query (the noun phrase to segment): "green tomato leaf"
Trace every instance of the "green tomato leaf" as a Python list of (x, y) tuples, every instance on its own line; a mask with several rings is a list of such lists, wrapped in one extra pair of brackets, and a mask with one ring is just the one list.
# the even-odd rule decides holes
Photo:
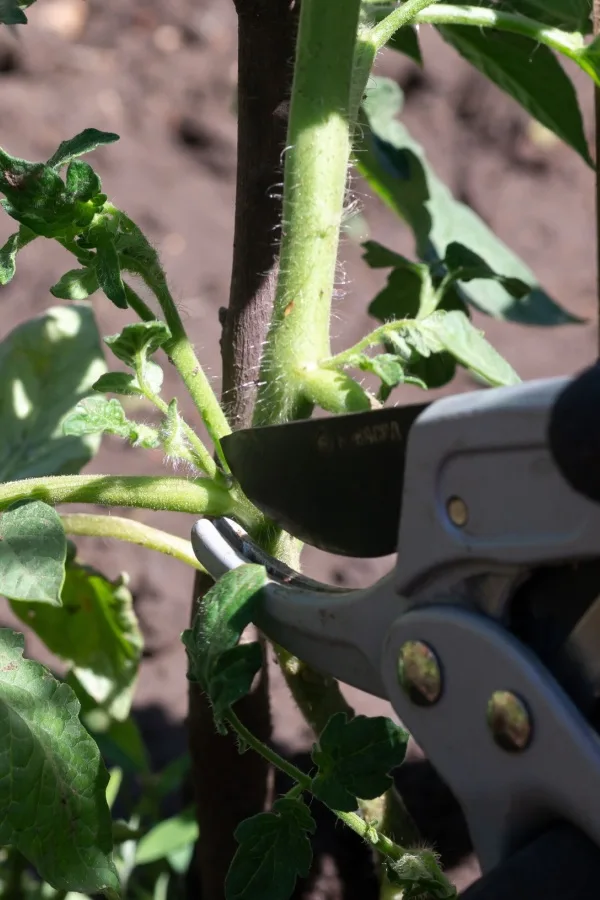
[(22, 225), (21, 225), (18, 232), (11, 235), (0, 250), (0, 285), (5, 285), (11, 281), (14, 276), (16, 267), (16, 258), (17, 254), (21, 249), (34, 240), (37, 236), (34, 232)]
[(482, 332), (475, 328), (463, 313), (456, 311), (437, 311), (427, 318), (408, 324), (402, 336), (412, 344), (420, 355), (427, 356), (431, 353), (448, 352), (465, 367), (493, 386), (505, 386), (519, 383), (520, 379), (512, 368), (485, 339)]
[(62, 604), (59, 608), (19, 602), (11, 604), (16, 615), (38, 635), (50, 651), (69, 664), (74, 676), (97, 705), (105, 709), (114, 720), (123, 721), (129, 715), (143, 647), (143, 641), (134, 611), (131, 593), (121, 580), (112, 583), (95, 570), (72, 563), (67, 569), (62, 595)]
[(117, 358), (133, 369), (137, 369), (141, 362), (151, 356), (171, 339), (171, 334), (167, 326), (164, 322), (157, 320), (155, 321), (134, 323), (126, 326), (120, 334), (106, 337), (105, 341)]
[(498, 4), (499, 7), (528, 17), (563, 30), (588, 34), (591, 30), (592, 0), (506, 0)]
[(93, 230), (93, 236), (90, 236), (90, 241), (96, 250), (96, 256), (94, 262), (95, 270), (99, 285), (109, 300), (118, 308), (127, 309), (128, 305), (126, 293), (122, 278), (118, 255), (113, 237), (106, 228), (99, 226)]
[(435, 900), (456, 900), (456, 890), (442, 874), (437, 857), (432, 851), (424, 849), (419, 851), (407, 852), (398, 860), (393, 861), (387, 860), (385, 864), (386, 875), (391, 883), (402, 888), (402, 900), (421, 900), (425, 897)]
[(163, 373), (159, 365), (149, 358), (160, 348), (165, 346), (171, 338), (170, 330), (164, 322), (157, 320), (127, 325), (120, 334), (106, 337), (105, 341), (116, 357), (134, 370), (136, 374), (136, 384), (147, 388), (157, 395), (162, 387)]
[(263, 566), (247, 564), (225, 574), (206, 594), (191, 629), (184, 631), (182, 638), (188, 657), (188, 678), (199, 683), (213, 704), (217, 727), (222, 734), (225, 730), (223, 719), (228, 707), (243, 696), (242, 689), (249, 690), (256, 669), (257, 651), (247, 651), (248, 644), (236, 647), (242, 632), (251, 621), (260, 593), (266, 582), (266, 572)]
[(225, 883), (225, 900), (290, 900), (298, 877), (308, 877), (312, 860), (312, 849), (308, 835), (315, 832), (316, 825), (306, 805), (300, 800), (281, 798), (274, 803), (272, 812), (258, 814), (242, 822), (235, 831), (235, 837), (240, 845), (234, 856)]
[(41, 501), (35, 501), (4, 512), (0, 517), (0, 594), (11, 600), (25, 600), (37, 604), (49, 604), (59, 607), (61, 603), (61, 592), (65, 578), (66, 538), (60, 517), (54, 509)]
[(112, 393), (127, 396), (139, 396), (143, 394), (135, 375), (128, 373), (117, 372), (113, 373), (104, 373), (92, 387), (100, 393)]
[(452, 242), (447, 247), (444, 263), (451, 276), (457, 281), (468, 282), (478, 279), (491, 279), (500, 282), (513, 297), (520, 299), (525, 298), (530, 292), (529, 286), (519, 278), (502, 276), (495, 272), (477, 253), (457, 242)]
[(415, 318), (420, 315), (427, 315), (435, 309), (437, 300), (435, 290), (428, 265), (410, 263), (408, 260), (392, 270), (388, 277), (386, 287), (372, 300), (368, 310), (370, 315), (382, 321), (392, 318)]
[(167, 858), (170, 854), (195, 843), (199, 836), (199, 831), (194, 807), (189, 807), (178, 814), (161, 822), (149, 831), (137, 844), (135, 860), (135, 865), (143, 865)]
[(131, 431), (131, 425), (120, 402), (114, 399), (93, 396), (79, 403), (65, 420), (63, 426), (65, 434), (77, 436), (106, 433), (129, 439)]
[(63, 423), (63, 428), (66, 435), (79, 437), (96, 434), (111, 434), (129, 440), (134, 446), (138, 446), (148, 449), (154, 449), (160, 447), (160, 441), (156, 430), (145, 425), (128, 420), (120, 402), (114, 398), (108, 399), (103, 396), (91, 396), (77, 404), (73, 411), (66, 417)]
[(93, 895), (108, 890), (119, 892), (118, 878), (112, 858), (112, 823), (106, 799), (108, 775), (95, 743), (79, 721), (79, 703), (70, 688), (57, 680), (40, 664), (23, 657), (24, 637), (8, 629), (0, 629), (0, 845), (14, 845), (37, 870), (41, 878), (60, 891), (76, 891)]
[(47, 475), (74, 474), (90, 461), (99, 448), (99, 438), (95, 436), (64, 436), (63, 421), (78, 401), (90, 394), (94, 383), (106, 368), (92, 309), (87, 306), (55, 307), (17, 327), (0, 344), (0, 417), (2, 424), (0, 435), (0, 482)]
[(96, 211), (93, 205), (83, 202), (68, 190), (57, 172), (52, 168), (42, 163), (33, 163), (10, 155), (0, 149), (0, 190), (7, 198), (1, 204), (7, 213), (36, 234), (51, 238), (70, 240), (90, 225)]
[(47, 162), (46, 165), (57, 170), (68, 164), (75, 158), (88, 153), (100, 146), (109, 144), (119, 140), (119, 135), (112, 133), (105, 132), (89, 127), (71, 139), (62, 142), (57, 150)]
[(261, 647), (257, 641), (237, 646), (225, 651), (214, 666), (210, 683), (210, 694), (215, 718), (217, 722), (222, 722), (228, 711), (232, 706), (249, 693), (255, 676), (261, 668), (263, 661), (263, 655)]
[(23, 10), (19, 0), (0, 0), (0, 24), (13, 25), (22, 24), (26, 24), (28, 20)]
[(316, 796), (333, 809), (350, 812), (357, 808), (357, 798), (366, 800), (378, 797), (390, 787), (392, 780), (388, 773), (404, 761), (409, 734), (386, 717), (357, 716), (349, 720), (345, 713), (336, 713), (328, 722), (312, 752), (312, 759), (319, 768), (311, 786)]
[(418, 383), (425, 385), (430, 389), (440, 388), (452, 381), (456, 372), (456, 359), (452, 354), (446, 351), (436, 352), (426, 356), (417, 356), (412, 359), (406, 370), (409, 375)]
[(50, 292), (55, 298), (74, 301), (81, 301), (86, 299), (99, 289), (98, 279), (94, 268), (83, 268), (71, 270), (64, 274), (59, 281), (50, 288)]
[(579, 153), (588, 164), (593, 167), (585, 134), (578, 99), (573, 84), (556, 57), (548, 47), (524, 36), (488, 29), (480, 29), (467, 26), (445, 25), (437, 27), (441, 36), (462, 56), (527, 110), (530, 115)]
[(503, 285), (488, 279), (476, 279), (467, 284), (459, 283), (460, 292), (473, 306), (494, 317), (527, 324), (551, 326), (582, 321), (559, 307), (542, 289), (530, 269), (504, 245), (470, 208), (456, 201), (447, 188), (432, 171), (419, 144), (412, 139), (404, 126), (395, 118), (401, 106), (402, 96), (399, 87), (392, 80), (372, 77), (367, 92), (354, 163), (378, 196), (409, 224), (415, 236), (418, 258), (431, 265), (442, 265), (449, 243), (457, 242), (477, 253), (494, 271), (506, 278), (519, 278), (531, 288), (527, 298), (519, 299), (511, 295)]
[(66, 186), (68, 191), (77, 199), (81, 201), (86, 202), (101, 193), (101, 179), (87, 162), (80, 160), (72, 160), (68, 167), (66, 175)]

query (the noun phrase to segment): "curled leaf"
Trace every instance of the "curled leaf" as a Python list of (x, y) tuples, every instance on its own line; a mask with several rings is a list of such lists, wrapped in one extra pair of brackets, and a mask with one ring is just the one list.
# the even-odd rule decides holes
[(66, 300), (79, 301), (86, 299), (100, 288), (95, 270), (92, 268), (83, 268), (69, 271), (62, 276), (57, 283), (50, 288), (50, 293), (57, 298)]

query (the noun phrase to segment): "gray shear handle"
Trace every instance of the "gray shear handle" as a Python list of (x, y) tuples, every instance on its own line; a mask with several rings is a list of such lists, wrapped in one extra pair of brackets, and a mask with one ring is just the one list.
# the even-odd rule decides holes
[(566, 824), (559, 824), (540, 836), (497, 868), (482, 878), (461, 895), (462, 900), (597, 900), (600, 877), (600, 849), (581, 832)]

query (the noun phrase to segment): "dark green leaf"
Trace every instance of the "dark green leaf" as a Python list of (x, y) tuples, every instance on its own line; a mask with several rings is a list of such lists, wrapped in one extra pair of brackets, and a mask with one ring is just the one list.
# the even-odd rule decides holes
[(417, 380), (420, 381), (430, 389), (436, 389), (444, 386), (453, 380), (456, 370), (456, 360), (451, 353), (444, 351), (437, 353), (433, 353), (426, 357), (420, 357), (413, 359), (407, 369), (407, 373)]
[(136, 865), (144, 865), (167, 857), (171, 853), (196, 842), (199, 836), (199, 831), (194, 808), (189, 807), (177, 815), (163, 821), (150, 830), (137, 844), (135, 861)]
[(94, 702), (105, 709), (113, 719), (123, 721), (129, 714), (143, 647), (143, 641), (134, 612), (131, 593), (121, 580), (112, 583), (95, 570), (72, 563), (67, 570), (62, 595), (62, 606), (58, 608), (25, 603), (11, 603), (14, 613), (37, 634), (51, 652), (68, 663), (77, 679)]
[(77, 301), (84, 300), (99, 289), (98, 279), (94, 268), (83, 268), (71, 270), (64, 274), (59, 281), (50, 288), (50, 293), (57, 298), (66, 300)]
[(468, 282), (477, 279), (491, 279), (500, 282), (513, 297), (520, 299), (526, 298), (530, 293), (530, 287), (519, 278), (502, 276), (495, 272), (478, 254), (466, 247), (456, 242), (451, 242), (447, 248), (444, 263), (451, 276), (458, 281)]
[(328, 722), (312, 752), (312, 758), (319, 769), (313, 781), (313, 790), (316, 796), (333, 809), (350, 812), (357, 808), (357, 799), (373, 799), (384, 793), (392, 782), (388, 773), (404, 761), (409, 734), (386, 717), (357, 716), (349, 720), (345, 713), (336, 713)]
[(82, 202), (86, 202), (90, 200), (101, 192), (101, 181), (99, 177), (87, 162), (80, 160), (73, 160), (68, 167), (66, 175), (66, 186), (68, 191), (75, 197)]
[(375, 241), (369, 240), (362, 245), (365, 251), (362, 257), (370, 268), (386, 268), (405, 267), (410, 261), (405, 257), (387, 248)]
[(14, 157), (0, 150), (0, 190), (7, 198), (1, 203), (8, 214), (38, 235), (49, 237), (64, 237), (77, 233), (77, 229), (90, 222), (94, 213), (69, 195), (59, 175), (52, 169), (41, 163), (33, 163)]
[(127, 297), (121, 274), (119, 260), (113, 236), (105, 228), (98, 226), (94, 231), (93, 244), (96, 249), (95, 270), (99, 285), (107, 297), (117, 308), (127, 309)]
[[(214, 704), (218, 704), (218, 727), (223, 730), (221, 715), (226, 712), (225, 705), (229, 697), (241, 698), (240, 687), (245, 683), (250, 687), (252, 679), (248, 674), (256, 659), (256, 651), (241, 651), (236, 646), (243, 631), (252, 620), (254, 609), (266, 580), (266, 572), (262, 566), (247, 564), (225, 574), (206, 594), (191, 629), (184, 631), (182, 638), (188, 654), (188, 678), (198, 682)], [(227, 685), (228, 676), (232, 677), (232, 686)], [(239, 652), (226, 654), (234, 648)]]
[(79, 702), (68, 686), (58, 681), (39, 663), (23, 658), (24, 637), (7, 629), (1, 629), (0, 635), (0, 845), (14, 845), (35, 867), (41, 878), (60, 891), (76, 891), (93, 895), (109, 889), (119, 891), (118, 877), (112, 859), (112, 824), (105, 794), (109, 776), (95, 744), (79, 721)]
[(418, 265), (410, 264), (392, 270), (388, 278), (386, 286), (372, 301), (368, 309), (370, 315), (381, 321), (393, 319), (415, 318), (421, 313), (431, 312), (435, 307), (435, 291), (428, 268), (425, 264)]
[(505, 2), (499, 3), (499, 7), (527, 16), (545, 24), (550, 25), (568, 31), (579, 32), (585, 34), (591, 31), (592, 0), (505, 0)]
[(281, 798), (274, 803), (272, 812), (258, 814), (242, 822), (236, 829), (235, 836), (240, 845), (234, 857), (225, 882), (225, 900), (290, 900), (297, 878), (308, 876), (312, 859), (312, 849), (308, 834), (314, 833), (316, 826), (306, 805), (300, 800)]
[(402, 888), (402, 900), (421, 900), (425, 897), (431, 900), (456, 900), (456, 890), (442, 874), (436, 855), (432, 851), (424, 849), (416, 851), (407, 852), (398, 860), (393, 861), (387, 860), (385, 866), (386, 873), (390, 882)]
[(29, 243), (35, 239), (37, 235), (25, 226), (21, 225), (18, 232), (11, 235), (0, 250), (0, 285), (5, 285), (11, 281), (15, 273), (17, 253)]
[(355, 161), (357, 167), (374, 190), (390, 208), (406, 220), (415, 234), (418, 258), (431, 264), (442, 264), (449, 243), (457, 242), (474, 251), (496, 272), (505, 277), (518, 278), (532, 288), (525, 302), (516, 299), (500, 284), (490, 280), (475, 280), (468, 284), (460, 284), (461, 293), (476, 307), (495, 317), (534, 325), (556, 325), (582, 321), (563, 310), (543, 292), (533, 274), (493, 233), (470, 208), (456, 201), (428, 165), (422, 149), (409, 135), (406, 128), (394, 119), (401, 106), (401, 91), (390, 79), (372, 78), (364, 106), (366, 115), (362, 120)]
[(455, 48), (461, 55), (526, 109), (528, 113), (579, 153), (588, 164), (593, 166), (584, 132), (582, 117), (577, 96), (573, 84), (556, 57), (548, 47), (524, 36), (488, 29), (480, 29), (468, 26), (443, 25), (438, 28), (444, 40)]
[(26, 24), (28, 20), (18, 0), (0, 0), (0, 24), (13, 25), (22, 24)]
[(119, 135), (113, 133), (103, 132), (93, 128), (88, 128), (83, 131), (71, 139), (62, 142), (57, 150), (47, 162), (47, 166), (57, 169), (59, 169), (75, 158), (88, 153), (100, 146), (112, 143), (119, 140)]
[(103, 374), (94, 385), (93, 388), (100, 393), (112, 393), (127, 396), (140, 396), (142, 392), (135, 376), (129, 373), (116, 372)]
[(57, 607), (61, 604), (61, 592), (65, 578), (66, 538), (60, 517), (53, 508), (40, 501), (35, 501), (5, 512), (0, 517), (0, 594), (9, 599), (30, 601), (36, 604), (52, 604)]
[(66, 435), (77, 437), (96, 434), (111, 434), (128, 440), (135, 446), (139, 446), (149, 449), (157, 448), (160, 444), (156, 430), (148, 426), (128, 420), (120, 402), (114, 398), (109, 399), (99, 395), (89, 397), (77, 404), (75, 408), (65, 419), (63, 423), (63, 430)]
[(89, 306), (52, 307), (43, 315), (29, 320), (9, 334), (0, 344), (0, 417), (2, 424), (0, 435), (0, 482), (23, 478), (76, 473), (92, 458), (99, 446), (98, 437), (66, 437), (62, 427), (64, 419), (78, 401), (90, 393), (94, 382), (106, 368), (93, 313)]
[(255, 676), (261, 668), (263, 661), (263, 656), (260, 644), (257, 642), (245, 643), (225, 651), (214, 666), (213, 672), (210, 683), (210, 692), (215, 720), (221, 722), (231, 707), (249, 693)]

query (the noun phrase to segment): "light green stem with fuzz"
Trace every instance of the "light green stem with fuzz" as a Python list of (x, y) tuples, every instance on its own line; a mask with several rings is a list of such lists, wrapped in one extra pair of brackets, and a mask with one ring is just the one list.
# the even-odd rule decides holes
[(424, 9), (433, 5), (431, 0), (406, 0), (402, 5), (395, 9), (384, 19), (371, 29), (371, 38), (377, 51), (382, 49), (398, 30), (404, 26), (413, 23), (417, 14)]
[(0, 511), (20, 500), (41, 500), (52, 506), (69, 503), (89, 503), (108, 506), (129, 507), (181, 512), (218, 517), (223, 515), (240, 514), (230, 493), (207, 478), (189, 479), (173, 477), (97, 475), (74, 475), (33, 478), (0, 484)]
[(139, 275), (157, 298), (172, 336), (170, 342), (163, 347), (179, 373), (199, 413), (214, 444), (216, 453), (227, 472), (228, 467), (220, 445), (220, 439), (231, 432), (227, 419), (191, 344), (171, 293), (163, 270), (156, 252), (137, 225), (123, 212), (110, 204), (106, 204), (105, 209), (108, 213), (118, 217), (131, 235), (135, 238), (129, 259), (121, 258), (121, 263), (125, 269)]
[(115, 539), (144, 547), (173, 557), (200, 571), (205, 571), (195, 556), (190, 542), (179, 537), (131, 519), (118, 516), (81, 513), (75, 514), (62, 514), (61, 518), (65, 533), (74, 536), (88, 536)]
[(330, 353), (330, 313), (350, 151), (351, 133), (350, 108), (353, 78), (353, 66), (361, 0), (303, 0), (301, 6), (295, 70), (289, 121), (285, 168), (280, 266), (274, 309), (263, 360), (254, 422), (258, 425), (284, 421), (300, 417), (310, 412), (312, 403), (305, 390), (302, 371)]

